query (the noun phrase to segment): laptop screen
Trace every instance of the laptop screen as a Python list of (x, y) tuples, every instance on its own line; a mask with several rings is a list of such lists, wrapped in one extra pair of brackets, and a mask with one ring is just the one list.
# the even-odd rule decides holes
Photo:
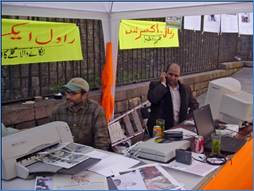
[(205, 138), (211, 135), (211, 133), (215, 131), (212, 115), (210, 107), (210, 105), (208, 104), (194, 111), (193, 112), (193, 116), (197, 131), (197, 134), (203, 136)]

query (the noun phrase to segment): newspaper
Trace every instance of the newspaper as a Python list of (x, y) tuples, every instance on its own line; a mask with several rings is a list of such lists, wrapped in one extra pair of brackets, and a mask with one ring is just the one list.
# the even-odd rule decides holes
[(57, 174), (53, 176), (46, 177), (40, 176), (36, 177), (35, 186), (35, 190), (108, 190), (108, 186), (106, 177), (104, 177), (95, 173), (87, 171), (82, 172), (75, 175), (61, 175)]
[(121, 127), (120, 123), (119, 121), (114, 123), (108, 127), (110, 138), (112, 143), (114, 143), (118, 141), (122, 140), (126, 138), (126, 135), (124, 135), (124, 131), (123, 130)]
[(122, 190), (181, 190), (182, 188), (180, 184), (165, 170), (160, 166), (157, 164), (147, 164), (149, 165), (145, 165), (135, 168), (129, 170), (121, 173), (120, 175), (112, 177), (112, 179), (117, 189)]
[(38, 153), (39, 156), (41, 156), (41, 161), (47, 164), (57, 166), (68, 169), (90, 158), (84, 154), (86, 153), (83, 152), (87, 151), (88, 147), (84, 145), (82, 145), (75, 143), (70, 143), (68, 144), (61, 144), (56, 147), (52, 148), (49, 150), (42, 152)]
[(46, 177), (38, 176), (36, 177), (35, 186), (35, 190), (51, 190), (53, 188), (52, 185), (53, 181), (52, 183), (52, 177)]
[(68, 152), (66, 151), (62, 150), (53, 153), (49, 155), (44, 157), (43, 161), (44, 163), (53, 165), (65, 168), (70, 168), (88, 159), (90, 157), (85, 156), (81, 154), (77, 154)]
[(92, 148), (92, 147), (76, 143), (71, 143), (67, 145), (63, 148), (66, 150), (70, 152), (79, 153), (85, 154), (88, 150)]
[(84, 171), (84, 172), (76, 174), (77, 175), (54, 175), (53, 178), (53, 189), (56, 190), (108, 190), (108, 186), (106, 177), (104, 177), (95, 173), (87, 171)]

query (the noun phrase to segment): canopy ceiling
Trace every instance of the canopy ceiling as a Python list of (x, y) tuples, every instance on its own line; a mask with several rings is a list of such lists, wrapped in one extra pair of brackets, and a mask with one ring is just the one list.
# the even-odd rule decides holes
[[(102, 20), (104, 35), (104, 39), (105, 43), (109, 41), (116, 43), (118, 36), (118, 27), (121, 19), (150, 18), (154, 18), (170, 16), (183, 16), (194, 15), (217, 14), (229, 13), (252, 12), (253, 7), (251, 2), (2, 2), (2, 14), (5, 15), (28, 16), (49, 17), (92, 19), (98, 19)], [(113, 46), (117, 47), (117, 43)]]
[(158, 9), (172, 8), (183, 7), (187, 7), (205, 5), (205, 6), (210, 5), (212, 5), (227, 4), (231, 2), (49, 2), (45, 3), (41, 2), (6, 2), (2, 4), (11, 5), (13, 5), (29, 7), (34, 7), (53, 8), (60, 9), (79, 10), (94, 11), (96, 12), (111, 13), (129, 11), (145, 10)]

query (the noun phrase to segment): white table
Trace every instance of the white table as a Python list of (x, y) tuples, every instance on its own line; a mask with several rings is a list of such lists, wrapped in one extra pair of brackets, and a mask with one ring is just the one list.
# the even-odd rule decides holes
[[(189, 190), (198, 189), (200, 185), (210, 177), (213, 173), (211, 173), (205, 177), (198, 176), (193, 174), (183, 172), (165, 167), (164, 167), (179, 183), (183, 184), (185, 189)], [(26, 180), (19, 178), (15, 178), (15, 179), (7, 181), (6, 180), (2, 180), (2, 189), (7, 190), (11, 189), (12, 190), (29, 190), (34, 189), (35, 183), (35, 179), (27, 180)], [(148, 163), (155, 163), (155, 162), (147, 160), (139, 159), (143, 162)], [(108, 154), (115, 155), (116, 153), (107, 152)], [(101, 175), (100, 175), (100, 176), (104, 177)]]

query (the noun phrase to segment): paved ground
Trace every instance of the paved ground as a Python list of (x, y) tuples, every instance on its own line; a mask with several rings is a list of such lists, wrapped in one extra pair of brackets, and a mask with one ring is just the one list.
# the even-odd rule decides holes
[[(242, 69), (236, 73), (232, 75), (232, 77), (240, 81), (242, 88), (242, 90), (252, 94), (252, 72), (253, 68), (246, 67)], [(200, 106), (204, 105), (205, 99), (206, 97), (206, 93), (203, 94), (197, 97), (198, 102), (199, 100)]]

